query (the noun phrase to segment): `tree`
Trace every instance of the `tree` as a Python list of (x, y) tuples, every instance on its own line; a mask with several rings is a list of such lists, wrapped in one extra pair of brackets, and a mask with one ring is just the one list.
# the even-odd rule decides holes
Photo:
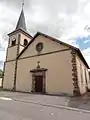
[(0, 78), (4, 77), (3, 76), (3, 72), (4, 71), (0, 70)]

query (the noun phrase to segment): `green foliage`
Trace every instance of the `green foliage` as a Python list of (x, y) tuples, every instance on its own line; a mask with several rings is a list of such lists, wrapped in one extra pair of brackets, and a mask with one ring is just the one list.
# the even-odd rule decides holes
[(3, 76), (3, 72), (4, 71), (0, 70), (0, 78), (4, 77)]

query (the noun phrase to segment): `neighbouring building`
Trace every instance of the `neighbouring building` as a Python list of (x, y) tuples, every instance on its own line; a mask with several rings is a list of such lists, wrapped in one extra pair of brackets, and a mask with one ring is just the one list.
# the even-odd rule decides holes
[(40, 32), (36, 33), (36, 34), (33, 38), (27, 31), (25, 21), (24, 13), (23, 9), (22, 9), (16, 28), (14, 31), (8, 34), (9, 38), (8, 46), (6, 56), (6, 60), (4, 66), (4, 73), (2, 85), (3, 89), (16, 91), (29, 92), (38, 93), (57, 94), (61, 94), (76, 95), (76, 96), (84, 94), (89, 90), (90, 86), (89, 72), (88, 71), (89, 67), (83, 56), (81, 52), (78, 48), (75, 47), (65, 43), (52, 37), (47, 35)]

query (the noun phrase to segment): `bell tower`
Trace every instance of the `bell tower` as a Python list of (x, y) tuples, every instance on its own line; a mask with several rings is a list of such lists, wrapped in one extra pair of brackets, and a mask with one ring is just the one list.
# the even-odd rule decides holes
[(17, 65), (17, 61), (18, 63), (17, 57), (19, 54), (24, 48), (28, 43), (30, 40), (31, 42), (32, 36), (29, 34), (28, 33), (26, 27), (24, 12), (23, 7), (22, 8), (19, 19), (17, 23), (16, 27), (14, 31), (8, 34), (9, 38), (8, 46), (6, 56), (6, 60), (4, 66), (4, 74), (3, 79), (2, 86), (4, 89), (15, 90), (16, 88), (16, 77)]
[(9, 38), (9, 41), (7, 53), (6, 61), (15, 60), (16, 59), (18, 55), (22, 50), (28, 43), (32, 38), (31, 35), (30, 36), (27, 32), (25, 20), (23, 8), (22, 9), (18, 22), (16, 26), (16, 29), (12, 32), (8, 34)]

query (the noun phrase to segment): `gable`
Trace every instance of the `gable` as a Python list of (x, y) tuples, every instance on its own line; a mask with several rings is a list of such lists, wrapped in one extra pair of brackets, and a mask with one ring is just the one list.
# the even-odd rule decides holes
[(42, 54), (43, 54), (57, 51), (67, 49), (69, 49), (69, 47), (61, 43), (61, 44), (58, 42), (54, 41), (49, 38), (42, 35), (37, 35), (39, 36), (35, 37), (34, 41), (27, 47), (25, 51), (21, 54), (19, 58), (22, 58), (32, 56), (37, 55), (38, 52), (36, 50), (36, 45), (39, 43), (43, 43), (43, 48), (41, 52), (39, 53)]

